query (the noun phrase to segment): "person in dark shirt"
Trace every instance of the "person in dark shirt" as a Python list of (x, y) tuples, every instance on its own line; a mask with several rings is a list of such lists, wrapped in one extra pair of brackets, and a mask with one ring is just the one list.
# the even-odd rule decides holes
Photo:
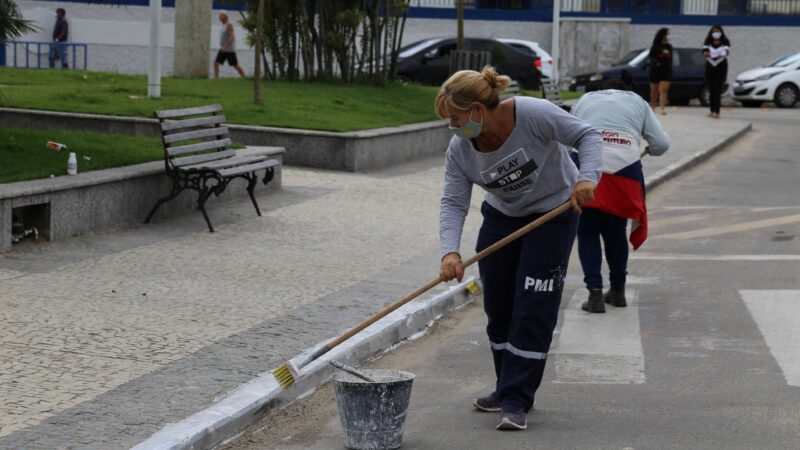
[(54, 68), (56, 59), (61, 60), (62, 68), (68, 68), (66, 51), (66, 47), (63, 43), (68, 40), (69, 32), (69, 26), (67, 21), (65, 18), (65, 10), (59, 7), (56, 11), (57, 18), (55, 24), (53, 32), (53, 42), (55, 43), (50, 45), (49, 58), (49, 67)]
[(727, 58), (730, 53), (730, 42), (720, 25), (713, 25), (710, 30), (704, 42), (703, 53), (706, 59), (705, 70), (706, 83), (709, 88), (710, 96), (710, 112), (708, 116), (715, 119), (719, 119), (720, 115), (721, 97), (723, 87), (727, 77), (728, 67)]
[(669, 42), (671, 36), (668, 28), (660, 28), (655, 36), (649, 54), (649, 58), (650, 66), (649, 70), (650, 86), (650, 105), (654, 112), (658, 102), (661, 114), (667, 114), (665, 109), (672, 73), (673, 48)]

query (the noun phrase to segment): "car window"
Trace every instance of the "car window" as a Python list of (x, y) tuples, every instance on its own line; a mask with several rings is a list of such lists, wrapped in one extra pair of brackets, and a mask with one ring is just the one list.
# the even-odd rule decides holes
[(472, 51), (490, 51), (490, 46), (492, 42), (487, 40), (482, 40), (470, 39), (465, 41), (465, 50)]
[(437, 47), (436, 52), (435, 58), (449, 58), (451, 52), (455, 50), (458, 44), (454, 42), (452, 43), (446, 43), (441, 45)]
[(429, 39), (414, 43), (400, 49), (398, 56), (400, 58), (406, 58), (411, 56), (432, 45), (441, 41), (443, 39)]
[(640, 55), (640, 54), (644, 51), (640, 49), (638, 50), (634, 50), (627, 53), (623, 58), (618, 61), (615, 65), (624, 65), (629, 63), (636, 57)]
[(647, 60), (649, 54), (649, 50), (645, 49), (646, 50), (639, 50), (639, 53), (632, 59), (627, 63), (630, 66), (635, 67), (639, 66), (642, 62)]
[(536, 56), (536, 52), (534, 50), (527, 46), (522, 44), (514, 43), (510, 43), (507, 45), (509, 45), (516, 49), (532, 56)]
[(684, 66), (701, 66), (705, 64), (705, 58), (702, 53), (701, 49), (682, 49), (679, 51), (681, 60)]
[(800, 61), (800, 52), (795, 54), (787, 55), (771, 63), (768, 67), (786, 67), (796, 62)]
[(680, 66), (681, 60), (680, 54), (681, 52), (673, 50), (672, 65), (673, 67), (677, 67)]
[(508, 60), (512, 57), (515, 52), (512, 48), (496, 41), (481, 39), (474, 40), (469, 40), (465, 42), (465, 50), (472, 51), (481, 51), (490, 52), (492, 64), (498, 64)]

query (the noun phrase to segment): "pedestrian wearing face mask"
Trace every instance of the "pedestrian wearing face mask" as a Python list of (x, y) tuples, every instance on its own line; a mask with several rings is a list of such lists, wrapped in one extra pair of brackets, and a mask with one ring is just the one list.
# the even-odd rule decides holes
[[(541, 382), (547, 355), (556, 323), (569, 256), (576, 235), (578, 214), (583, 204), (592, 200), (600, 176), (603, 142), (598, 131), (550, 102), (529, 97), (513, 97), (500, 102), (499, 95), (511, 80), (488, 66), (480, 72), (466, 70), (455, 73), (442, 85), (435, 102), (437, 116), (449, 119), (454, 135), (446, 151), (444, 185), (440, 208), (441, 268), (440, 276), (443, 281), (462, 279), (463, 273), (460, 245), (463, 225), (469, 209), (473, 184), (487, 191), (481, 209), (483, 220), (475, 250), (481, 251), (568, 200), (572, 208), (480, 261), (479, 269), (484, 288), (485, 311), (488, 317), (487, 331), (493, 356), (496, 382), (488, 395), (474, 400), (473, 405), (479, 411), (500, 413), (497, 429), (516, 430), (527, 428), (527, 412), (532, 408), (535, 393)], [(582, 165), (579, 171), (567, 155), (570, 147), (577, 148)]]
[(728, 68), (727, 58), (730, 53), (730, 42), (720, 25), (714, 25), (711, 28), (704, 42), (703, 53), (706, 59), (705, 72), (706, 83), (709, 89), (710, 95), (710, 112), (708, 116), (715, 119), (720, 119), (721, 94), (726, 81)]
[(660, 28), (656, 34), (649, 52), (650, 106), (655, 112), (657, 103), (660, 107), (660, 113), (665, 115), (666, 111), (665, 107), (667, 102), (669, 88), (672, 76), (673, 48), (670, 42), (671, 36), (668, 28)]

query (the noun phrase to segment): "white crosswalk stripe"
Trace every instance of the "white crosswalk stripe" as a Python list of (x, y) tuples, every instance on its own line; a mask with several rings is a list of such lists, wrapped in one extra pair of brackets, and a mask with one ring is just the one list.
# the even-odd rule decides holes
[(645, 372), (638, 309), (638, 290), (628, 288), (626, 294), (628, 304), (627, 308), (616, 308), (608, 305), (606, 314), (592, 314), (582, 311), (580, 307), (587, 296), (587, 291), (583, 289), (577, 290), (564, 310), (550, 352), (551, 363), (555, 363), (556, 383), (640, 384), (645, 382)]
[(740, 290), (740, 294), (757, 325), (766, 343), (781, 369), (788, 384), (792, 386), (800, 386), (800, 317), (797, 313), (800, 302), (800, 290)]

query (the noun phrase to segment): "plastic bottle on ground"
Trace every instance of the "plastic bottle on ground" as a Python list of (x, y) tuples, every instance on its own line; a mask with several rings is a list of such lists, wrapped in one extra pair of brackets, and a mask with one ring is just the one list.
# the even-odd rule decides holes
[(76, 155), (74, 152), (70, 152), (69, 154), (67, 166), (67, 171), (68, 175), (76, 175), (77, 173), (77, 160)]

